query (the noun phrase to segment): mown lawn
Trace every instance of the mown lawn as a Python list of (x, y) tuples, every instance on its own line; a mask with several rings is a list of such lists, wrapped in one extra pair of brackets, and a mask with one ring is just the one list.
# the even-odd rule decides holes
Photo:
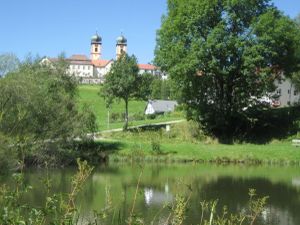
[[(108, 124), (108, 110), (106, 107), (104, 99), (99, 95), (100, 89), (100, 85), (79, 85), (79, 94), (78, 103), (80, 108), (82, 108), (84, 104), (88, 105), (96, 115), (99, 130), (105, 130), (109, 129), (120, 128), (123, 126), (123, 122), (115, 122)], [(151, 120), (150, 119), (134, 121), (130, 121), (129, 126), (130, 126), (160, 122), (183, 119), (182, 113), (175, 113), (173, 114), (164, 116), (160, 116), (155, 119)], [(129, 103), (129, 116), (138, 113), (144, 113), (147, 102), (143, 101), (131, 100)], [(123, 101), (119, 101), (121, 102), (116, 102), (111, 106), (110, 113), (123, 113), (125, 110), (125, 105)]]
[[(292, 146), (291, 140), (277, 141), (275, 140), (270, 143), (264, 144), (251, 144), (247, 143), (243, 144), (234, 144), (230, 145), (217, 143), (216, 141), (206, 141), (185, 140), (181, 138), (169, 138), (163, 131), (159, 134), (143, 133), (118, 133), (110, 134), (107, 138), (119, 143), (123, 146), (111, 156), (114, 158), (128, 158), (138, 156), (150, 161), (154, 160), (165, 161), (202, 161), (207, 162), (211, 161), (218, 162), (260, 163), (282, 164), (300, 164), (300, 147)], [(153, 141), (159, 144), (161, 152), (158, 155), (153, 149)]]

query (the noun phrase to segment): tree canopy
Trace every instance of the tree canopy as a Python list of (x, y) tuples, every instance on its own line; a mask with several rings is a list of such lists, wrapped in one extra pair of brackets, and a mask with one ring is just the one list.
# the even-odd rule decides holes
[(142, 97), (141, 96), (139, 85), (139, 71), (136, 58), (134, 55), (130, 56), (124, 53), (112, 66), (110, 72), (106, 75), (105, 80), (103, 87), (103, 95), (108, 105), (115, 99), (122, 99), (125, 103), (125, 119), (124, 130), (128, 129), (128, 103), (130, 98)]
[(156, 57), (155, 61), (162, 69), (167, 71), (176, 84), (178, 89), (182, 92), (183, 101), (187, 104), (190, 116), (200, 122), (207, 131), (218, 136), (227, 135), (238, 135), (242, 133), (243, 126), (241, 121), (253, 121), (253, 118), (249, 118), (249, 106), (259, 106), (257, 99), (268, 94), (274, 90), (274, 80), (278, 78), (283, 71), (286, 77), (298, 70), (299, 55), (296, 54), (300, 43), (299, 39), (300, 35), (299, 29), (294, 21), (283, 14), (267, 0), (188, 0), (184, 1), (178, 0), (168, 0), (168, 14), (162, 18), (162, 24), (157, 36)]
[(0, 79), (0, 136), (7, 140), (4, 146), (12, 152), (18, 152), (19, 160), (34, 160), (32, 163), (40, 165), (47, 161), (49, 166), (52, 163), (64, 164), (68, 162), (58, 162), (62, 157), (65, 147), (74, 141), (74, 138), (80, 137), (84, 138), (87, 132), (95, 131), (95, 116), (86, 109), (79, 111), (76, 104), (77, 84), (75, 80), (66, 73), (67, 64), (63, 59), (51, 66), (41, 65), (40, 61), (22, 63), (18, 70), (9, 73), (2, 79)]

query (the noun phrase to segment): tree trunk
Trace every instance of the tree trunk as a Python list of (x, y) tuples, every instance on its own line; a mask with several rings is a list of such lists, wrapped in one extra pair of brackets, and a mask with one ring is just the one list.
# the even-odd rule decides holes
[(128, 128), (128, 99), (124, 99), (125, 103), (125, 121), (123, 129), (125, 132)]

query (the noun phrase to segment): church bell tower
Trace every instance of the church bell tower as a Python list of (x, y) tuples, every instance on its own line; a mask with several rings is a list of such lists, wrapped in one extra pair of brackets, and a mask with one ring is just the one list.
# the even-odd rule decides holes
[(97, 33), (96, 31), (96, 34), (92, 36), (91, 41), (91, 47), (90, 56), (91, 60), (100, 60), (101, 58), (102, 39)]
[(116, 59), (118, 60), (122, 54), (126, 54), (127, 52), (127, 39), (122, 35), (117, 38), (116, 47)]

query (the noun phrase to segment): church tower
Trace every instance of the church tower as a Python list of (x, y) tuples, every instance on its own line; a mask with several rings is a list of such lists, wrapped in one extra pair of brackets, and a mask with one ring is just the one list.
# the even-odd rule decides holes
[(96, 31), (96, 34), (92, 36), (91, 41), (91, 47), (90, 56), (91, 60), (99, 60), (101, 57), (102, 40), (102, 39), (97, 33)]
[(127, 53), (127, 39), (122, 35), (117, 38), (116, 47), (116, 59), (118, 60), (122, 54)]

